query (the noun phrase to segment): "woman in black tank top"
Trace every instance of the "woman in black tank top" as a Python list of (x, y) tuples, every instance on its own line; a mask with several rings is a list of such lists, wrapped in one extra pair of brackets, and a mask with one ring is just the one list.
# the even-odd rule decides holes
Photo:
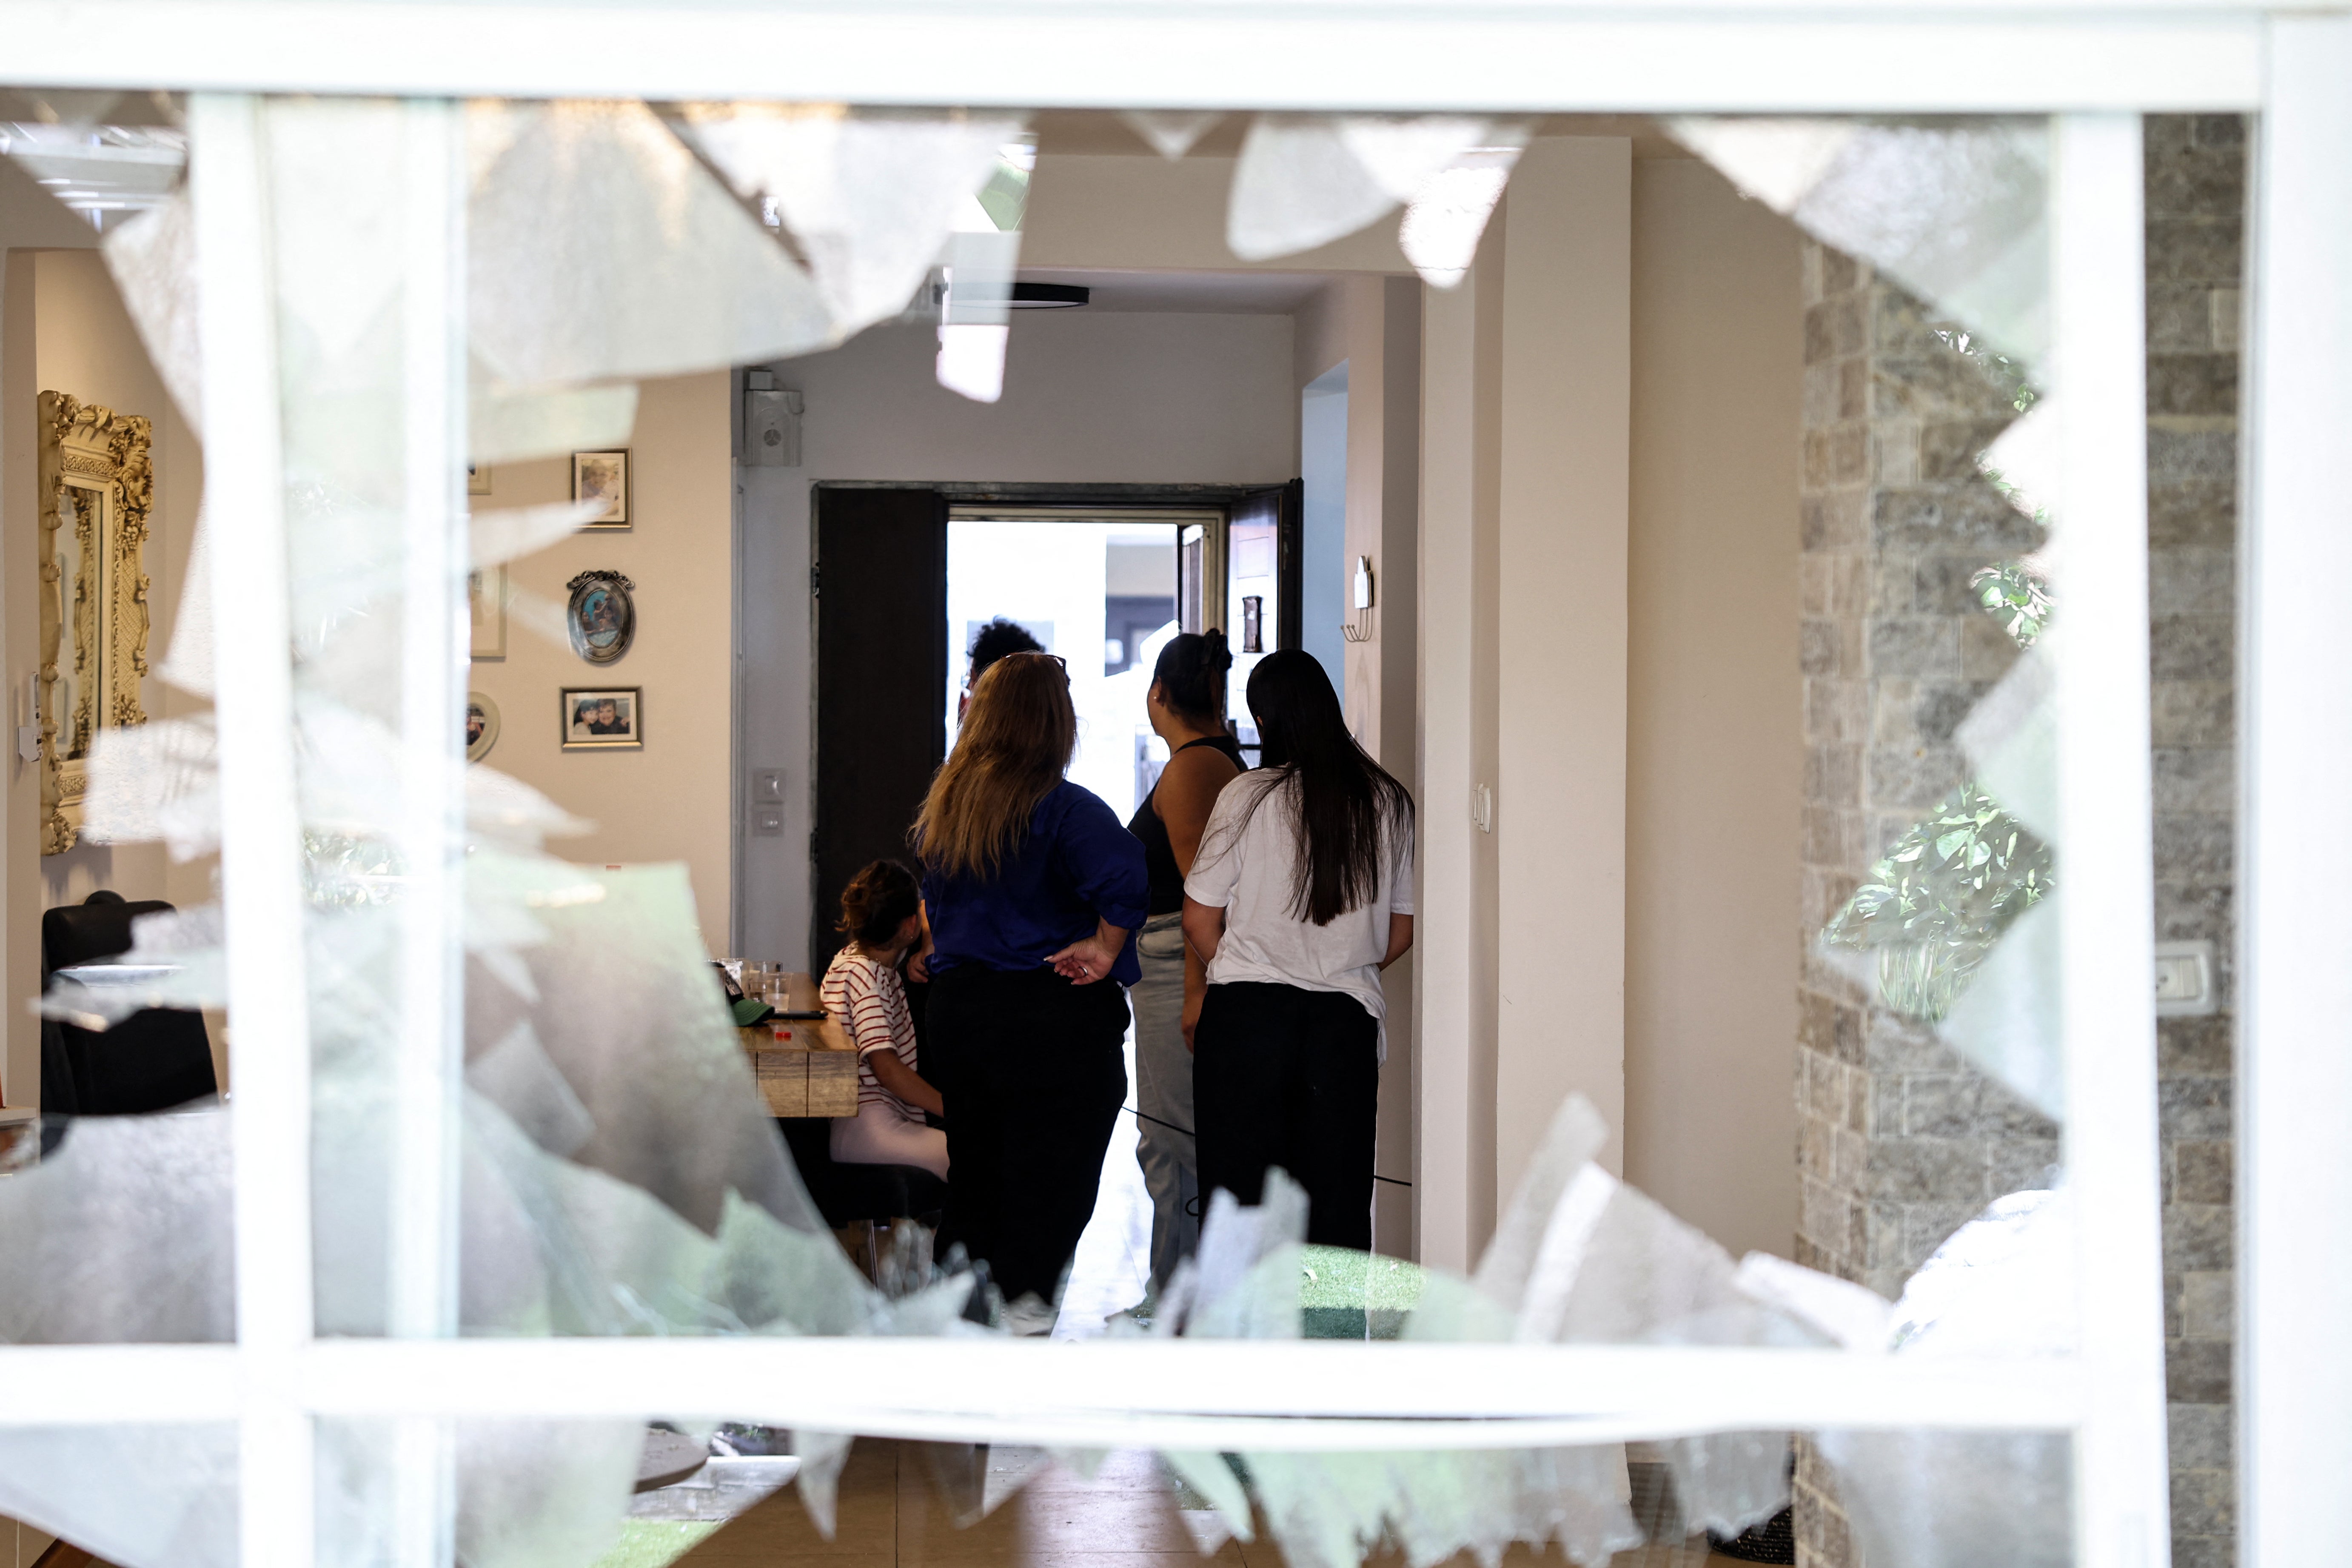
[(1233, 662), (1221, 632), (1177, 635), (1160, 654), (1146, 704), (1151, 725), (1171, 748), (1170, 762), (1129, 825), (1144, 847), (1150, 882), (1147, 922), (1136, 940), (1142, 978), (1129, 991), (1137, 1029), (1138, 1156), (1154, 1207), (1151, 1271), (1154, 1294), (1197, 1244), (1202, 1196), (1195, 1177), (1191, 1059), (1187, 1031), (1205, 992), (1205, 970), (1185, 949), (1181, 925), (1183, 883), (1219, 792), (1243, 769), (1240, 749), (1223, 725), (1225, 672)]

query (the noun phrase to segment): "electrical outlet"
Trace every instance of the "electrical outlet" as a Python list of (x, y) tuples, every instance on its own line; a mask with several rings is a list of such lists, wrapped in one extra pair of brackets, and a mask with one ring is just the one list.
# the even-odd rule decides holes
[(2158, 942), (2155, 951), (2155, 1007), (2158, 1016), (2208, 1016), (2217, 1011), (2218, 1002), (2214, 981), (2214, 949), (2210, 940)]
[(753, 811), (751, 830), (754, 837), (782, 837), (783, 832), (783, 814), (780, 808), (762, 808)]

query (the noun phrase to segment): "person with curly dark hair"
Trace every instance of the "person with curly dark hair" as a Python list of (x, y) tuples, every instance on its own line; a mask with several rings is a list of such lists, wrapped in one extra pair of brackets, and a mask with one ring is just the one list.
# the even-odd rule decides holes
[(914, 1165), (945, 1180), (950, 1173), (946, 1133), (927, 1124), (923, 1112), (944, 1116), (943, 1098), (919, 1070), (918, 1044), (898, 967), (922, 936), (918, 883), (909, 869), (896, 861), (877, 860), (862, 868), (844, 889), (837, 930), (848, 940), (829, 965), (821, 985), (824, 1009), (850, 1034), (860, 1056), (857, 1116), (832, 1120), (830, 1155), (838, 1163)]
[(1027, 628), (1001, 616), (992, 618), (978, 630), (968, 650), (967, 678), (959, 699), (958, 720), (960, 724), (981, 679), (994, 663), (1007, 656), (1018, 653), (1044, 653), (1048, 651)]

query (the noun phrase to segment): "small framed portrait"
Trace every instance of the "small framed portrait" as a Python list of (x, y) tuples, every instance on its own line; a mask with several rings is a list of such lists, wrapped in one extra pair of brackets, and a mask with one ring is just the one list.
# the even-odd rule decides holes
[(602, 500), (604, 508), (583, 526), (589, 528), (626, 528), (631, 526), (629, 472), (629, 451), (622, 449), (573, 453), (572, 458), (572, 498), (575, 501)]
[(591, 570), (579, 573), (566, 584), (571, 593), (566, 617), (570, 639), (575, 654), (592, 664), (604, 665), (616, 661), (626, 653), (634, 639), (635, 619), (632, 580), (616, 571)]
[(476, 660), (502, 659), (506, 657), (507, 607), (507, 567), (502, 564), (468, 573), (467, 592), (471, 658)]
[(466, 756), (469, 762), (479, 762), (487, 756), (498, 740), (500, 729), (500, 718), (497, 704), (486, 692), (472, 690), (467, 693), (465, 713)]
[(562, 750), (618, 749), (642, 749), (642, 688), (614, 689), (564, 689), (561, 691)]

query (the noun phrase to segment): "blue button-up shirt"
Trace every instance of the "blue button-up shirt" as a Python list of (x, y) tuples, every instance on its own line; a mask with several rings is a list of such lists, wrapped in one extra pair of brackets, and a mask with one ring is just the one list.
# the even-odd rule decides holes
[[(1010, 972), (1042, 967), (1054, 953), (1096, 932), (1097, 918), (1131, 932), (1147, 920), (1148, 876), (1143, 848), (1099, 796), (1065, 779), (1045, 796), (1033, 813), (1026, 834), (1003, 859), (993, 878), (947, 877), (927, 868), (921, 887), (934, 947), (929, 967), (935, 973), (970, 963)], [(1139, 980), (1139, 966), (1131, 935), (1109, 975), (1123, 986)]]

